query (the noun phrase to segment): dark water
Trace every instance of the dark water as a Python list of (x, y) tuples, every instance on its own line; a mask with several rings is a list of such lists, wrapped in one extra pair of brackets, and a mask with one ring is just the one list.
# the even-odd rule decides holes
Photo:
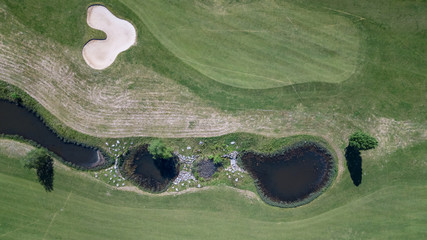
[[(63, 160), (85, 168), (89, 168), (94, 167), (103, 163), (103, 157), (97, 150), (77, 145), (73, 143), (66, 143), (59, 138), (33, 113), (24, 108), (12, 103), (4, 101), (0, 101), (0, 133), (11, 135), (18, 135), (30, 140), (33, 140), (57, 155), (63, 159)], [(98, 153), (102, 157), (98, 158)]]
[(332, 157), (327, 150), (320, 147), (313, 143), (308, 143), (288, 150), (283, 153), (278, 153), (270, 156), (257, 153), (248, 152), (243, 155), (241, 159), (244, 166), (255, 179), (258, 180), (258, 187), (269, 199), (275, 202), (279, 202), (290, 203), (300, 201), (309, 196), (310, 194), (319, 190), (328, 182), (330, 172), (333, 167)]
[(216, 172), (217, 168), (214, 163), (213, 160), (202, 160), (204, 161), (200, 161), (197, 165), (197, 171), (200, 177), (207, 179), (211, 178), (215, 172)]
[(154, 192), (159, 192), (164, 190), (169, 184), (172, 181), (178, 176), (179, 171), (179, 167), (177, 164), (177, 158), (165, 159), (154, 159), (152, 155), (148, 151), (146, 146), (145, 146), (136, 150), (132, 151), (126, 159), (123, 167), (124, 173), (129, 176), (137, 183), (144, 188), (150, 190)]

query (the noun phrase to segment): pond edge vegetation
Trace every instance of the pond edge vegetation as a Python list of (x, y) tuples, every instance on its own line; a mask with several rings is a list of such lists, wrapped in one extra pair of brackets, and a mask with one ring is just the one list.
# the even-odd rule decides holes
[[(106, 142), (119, 140), (131, 140), (136, 143), (128, 150), (127, 154), (118, 158), (119, 165), (122, 165), (126, 155), (127, 155), (134, 149), (150, 143), (154, 140), (163, 138), (148, 137), (107, 138), (96, 137), (87, 135), (79, 132), (67, 126), (24, 91), (17, 87), (0, 80), (0, 100), (11, 102), (23, 107), (35, 114), (54, 134), (63, 141), (86, 147), (98, 149), (103, 155), (105, 159), (105, 164), (92, 168), (86, 168), (64, 161), (58, 156), (50, 151), (50, 155), (60, 160), (66, 165), (79, 170), (88, 171), (95, 171), (106, 168), (114, 164), (114, 156), (107, 152)], [(175, 138), (164, 138), (164, 142), (168, 147), (172, 146), (176, 150), (178, 145), (186, 144), (189, 142), (194, 143), (205, 140), (207, 145), (214, 144), (217, 150), (210, 149), (205, 151), (193, 154), (201, 157), (205, 157), (213, 154), (221, 148), (226, 152), (225, 142), (230, 142), (230, 139), (237, 140), (242, 139), (244, 142), (238, 152), (251, 151), (266, 154), (281, 151), (299, 142), (316, 142), (328, 150), (331, 155), (334, 162), (329, 181), (322, 189), (301, 202), (282, 205), (276, 203), (268, 200), (259, 190), (255, 183), (255, 188), (262, 199), (268, 204), (279, 207), (295, 207), (307, 204), (319, 196), (328, 188), (335, 179), (337, 175), (337, 155), (333, 149), (325, 139), (319, 136), (307, 135), (297, 135), (278, 138), (267, 137), (262, 135), (250, 133), (238, 133), (240, 132), (213, 137)], [(22, 142), (28, 143), (36, 147), (42, 147), (41, 145), (33, 141), (22, 138), (24, 137), (0, 134), (0, 137), (8, 138)], [(133, 184), (142, 190), (153, 193), (158, 193), (142, 187), (131, 179), (129, 179)], [(237, 163), (241, 164), (239, 158)]]

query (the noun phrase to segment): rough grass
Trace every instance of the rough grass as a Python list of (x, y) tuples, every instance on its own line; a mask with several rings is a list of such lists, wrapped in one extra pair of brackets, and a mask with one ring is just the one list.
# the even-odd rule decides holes
[(425, 229), (427, 222), (425, 201), (427, 196), (425, 159), (427, 155), (427, 142), (415, 146), (399, 150), (392, 154), (379, 158), (364, 158), (363, 166), (364, 172), (362, 184), (355, 188), (346, 172), (343, 180), (310, 204), (294, 209), (283, 209), (271, 207), (260, 201), (248, 198), (236, 191), (226, 188), (213, 188), (208, 190), (172, 196), (150, 196), (115, 190), (87, 174), (72, 170), (55, 162), (55, 190), (47, 194), (38, 183), (34, 172), (24, 168), (19, 156), (2, 152), (0, 156), (0, 184), (2, 191), (0, 198), (0, 239), (137, 239), (143, 238), (159, 239), (284, 239), (424, 239), (427, 233)]

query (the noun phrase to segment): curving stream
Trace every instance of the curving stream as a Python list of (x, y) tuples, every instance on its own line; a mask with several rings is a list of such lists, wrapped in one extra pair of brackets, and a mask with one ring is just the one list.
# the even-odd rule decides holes
[(84, 168), (92, 168), (103, 164), (105, 161), (100, 151), (91, 148), (78, 145), (74, 143), (66, 142), (62, 140), (43, 123), (42, 120), (33, 113), (22, 107), (10, 102), (0, 100), (0, 134), (13, 135), (19, 135), (26, 139), (34, 141), (60, 157), (65, 161)]

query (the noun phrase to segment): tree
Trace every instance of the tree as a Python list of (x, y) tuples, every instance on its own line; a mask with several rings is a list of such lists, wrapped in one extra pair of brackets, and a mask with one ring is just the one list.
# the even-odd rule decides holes
[(378, 145), (378, 141), (373, 137), (368, 134), (361, 131), (357, 131), (350, 136), (349, 141), (349, 146), (355, 148), (359, 150), (367, 150), (376, 148)]
[(47, 151), (43, 149), (34, 149), (27, 154), (25, 167), (32, 169), (36, 169), (37, 174), (39, 182), (42, 184), (45, 189), (45, 190), (49, 192), (53, 190), (54, 171), (53, 166), (53, 160), (49, 155)]
[(160, 158), (163, 159), (167, 159), (172, 158), (172, 148), (166, 146), (160, 139), (156, 139), (151, 142), (148, 148), (148, 151), (153, 155), (154, 159)]
[(346, 149), (345, 156), (347, 162), (347, 166), (350, 173), (350, 176), (355, 186), (360, 186), (362, 179), (362, 159), (361, 155), (360, 150), (367, 150), (376, 148), (378, 145), (378, 141), (373, 137), (368, 134), (361, 131), (357, 131), (350, 136), (349, 140), (349, 144)]

